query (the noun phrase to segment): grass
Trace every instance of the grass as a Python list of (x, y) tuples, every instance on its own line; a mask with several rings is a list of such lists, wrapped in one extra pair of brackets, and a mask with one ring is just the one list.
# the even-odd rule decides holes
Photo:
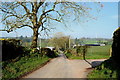
[[(110, 51), (111, 45), (108, 45), (104, 46), (92, 46), (89, 48), (88, 49), (86, 55), (86, 59), (108, 59), (110, 56)], [(69, 58), (72, 59), (83, 59), (83, 57), (82, 56), (70, 55), (69, 54)]]
[(8, 79), (7, 80), (12, 78), (16, 78), (26, 73), (39, 67), (40, 67), (40, 65), (48, 61), (50, 58), (46, 57), (42, 58), (40, 58), (38, 54), (33, 54), (35, 55), (22, 57), (21, 58), (19, 61), (15, 62), (2, 62), (2, 66), (3, 70), (2, 69), (3, 76), (2, 74), (2, 79), (4, 80)]
[[(110, 60), (107, 60), (100, 65), (101, 66), (96, 67), (93, 71), (88, 74), (88, 80), (90, 78), (118, 78), (118, 77), (120, 74), (120, 68), (118, 67), (117, 66), (113, 61), (109, 59)], [(116, 79), (116, 80), (117, 80), (118, 79)]]
[(96, 69), (91, 72), (88, 76), (88, 78), (116, 78), (117, 76), (116, 75), (116, 71), (112, 72), (112, 70), (104, 68), (105, 69), (99, 70)]
[(89, 48), (88, 47), (88, 51), (86, 55), (86, 58), (91, 59), (89, 58), (95, 59), (108, 58), (110, 57), (110, 51), (111, 45), (108, 45), (104, 46), (93, 46)]

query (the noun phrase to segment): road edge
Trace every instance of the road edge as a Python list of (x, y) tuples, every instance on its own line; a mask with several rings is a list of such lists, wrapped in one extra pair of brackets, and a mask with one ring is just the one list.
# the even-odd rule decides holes
[(40, 65), (32, 70), (25, 73), (16, 78), (10, 80), (19, 80), (26, 76), (39, 69), (43, 67), (47, 64), (52, 60), (55, 58), (52, 58), (50, 59), (44, 63)]

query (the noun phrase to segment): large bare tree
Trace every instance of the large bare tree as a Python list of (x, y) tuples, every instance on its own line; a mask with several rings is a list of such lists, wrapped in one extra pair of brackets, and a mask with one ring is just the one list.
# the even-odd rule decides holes
[[(4, 29), (0, 30), (1, 31), (7, 31), (8, 33), (13, 31), (19, 28), (26, 27), (28, 27), (32, 29), (33, 31), (33, 38), (31, 46), (32, 48), (36, 48), (37, 47), (37, 43), (38, 35), (39, 35), (41, 31), (46, 31), (52, 29), (49, 26), (51, 21), (55, 21), (57, 22), (64, 23), (69, 19), (77, 20), (81, 19), (82, 16), (87, 17), (88, 17), (88, 15), (90, 8), (87, 7), (84, 3), (72, 2), (48, 2), (45, 0), (34, 0), (34, 2), (5, 2), (1, 2), (0, 11), (1, 9), (2, 19), (2, 24), (5, 24)], [(71, 17), (73, 18), (70, 18)]]

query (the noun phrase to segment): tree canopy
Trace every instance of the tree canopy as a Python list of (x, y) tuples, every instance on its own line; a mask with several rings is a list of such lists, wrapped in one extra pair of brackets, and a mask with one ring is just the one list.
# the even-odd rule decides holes
[(53, 2), (49, 2), (45, 0), (34, 0), (34, 2), (22, 2), (18, 1), (14, 2), (1, 2), (0, 10), (2, 15), (2, 24), (4, 24), (5, 25), (3, 29), (1, 30), (0, 31), (7, 31), (8, 33), (13, 31), (19, 28), (26, 27), (28, 27), (32, 29), (33, 31), (33, 36), (32, 47), (35, 48), (37, 47), (37, 42), (38, 36), (42, 30), (46, 32), (51, 30), (53, 28), (49, 26), (52, 20), (53, 21), (59, 22), (64, 24), (66, 23), (68, 19), (76, 20), (80, 20), (82, 16), (87, 17), (88, 17), (89, 13), (89, 9), (90, 10), (92, 9), (86, 6), (85, 3), (73, 2), (67, 2), (69, 1), (63, 2), (56, 2), (58, 1)]

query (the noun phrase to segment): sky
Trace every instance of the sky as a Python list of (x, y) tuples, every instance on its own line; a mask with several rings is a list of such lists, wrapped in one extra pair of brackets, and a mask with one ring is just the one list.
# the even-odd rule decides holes
[[(80, 38), (84, 37), (95, 38), (112, 38), (113, 34), (113, 33), (118, 27), (118, 2), (103, 2), (101, 3), (105, 6), (101, 9), (100, 8), (100, 12), (94, 11), (94, 7), (95, 8), (97, 7), (92, 3), (88, 4), (93, 7), (93, 11), (89, 12), (95, 17), (96, 17), (96, 20), (92, 19), (87, 22), (87, 21), (83, 23), (83, 22), (76, 23), (78, 22), (69, 23), (71, 22), (65, 23), (69, 25), (67, 28), (63, 25), (59, 23), (55, 23), (55, 24), (51, 26), (57, 28), (53, 30), (50, 31), (52, 32), (49, 32), (49, 36), (45, 36), (43, 35), (41, 36), (42, 38), (51, 37), (56, 33), (58, 32), (62, 32), (63, 34), (68, 35), (72, 38)], [(28, 37), (32, 36), (32, 30), (29, 28), (25, 27), (25, 28), (18, 29), (15, 31), (9, 33), (5, 32), (0, 32), (1, 33), (3, 34), (1, 35), (0, 34), (0, 38), (1, 36), (3, 37), (18, 37), (22, 35), (23, 36), (28, 36)], [(2, 25), (2, 23), (0, 23), (0, 28)]]

